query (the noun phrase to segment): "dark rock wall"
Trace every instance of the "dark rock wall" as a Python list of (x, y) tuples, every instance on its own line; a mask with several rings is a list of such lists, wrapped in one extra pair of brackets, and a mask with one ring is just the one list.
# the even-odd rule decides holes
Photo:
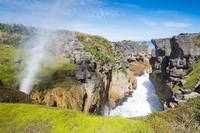
[[(152, 50), (152, 55), (150, 60), (150, 64), (152, 65), (153, 72), (150, 76), (150, 80), (154, 83), (156, 91), (162, 103), (167, 105), (169, 107), (173, 107), (172, 103), (175, 105), (179, 103), (178, 98), (178, 96), (175, 91), (174, 93), (172, 89), (177, 83), (185, 84), (185, 78), (188, 74), (188, 68), (189, 68), (196, 62), (199, 57), (200, 53), (200, 49), (198, 45), (194, 44), (191, 39), (192, 37), (196, 35), (197, 34), (181, 34), (177, 36), (173, 36), (172, 38), (156, 39), (152, 39), (152, 43), (154, 44), (155, 48), (156, 49)], [(159, 70), (161, 70), (161, 72), (156, 74)]]

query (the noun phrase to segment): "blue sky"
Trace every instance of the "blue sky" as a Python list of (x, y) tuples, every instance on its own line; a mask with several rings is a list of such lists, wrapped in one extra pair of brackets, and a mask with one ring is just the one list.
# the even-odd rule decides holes
[(200, 11), (199, 9), (200, 1), (198, 0), (136, 0), (70, 0), (0, 0), (0, 23), (20, 23), (25, 25), (32, 26), (57, 29), (65, 29), (84, 32), (85, 33), (103, 36), (104, 37), (111, 41), (120, 41), (126, 39), (137, 41), (149, 40), (155, 38), (159, 38), (170, 37), (177, 34), (186, 32), (189, 33), (200, 32)]

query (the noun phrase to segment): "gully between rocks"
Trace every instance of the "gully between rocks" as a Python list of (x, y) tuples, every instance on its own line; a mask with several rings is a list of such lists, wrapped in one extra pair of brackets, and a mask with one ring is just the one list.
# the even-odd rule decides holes
[(146, 73), (138, 77), (136, 77), (138, 82), (138, 85), (132, 96), (127, 99), (122, 105), (118, 106), (112, 110), (110, 111), (108, 115), (113, 116), (119, 116), (128, 118), (132, 117), (143, 116), (147, 115), (152, 112), (157, 111), (161, 111), (163, 110), (163, 106), (162, 105), (159, 101), (157, 96), (155, 93), (154, 85), (153, 85), (149, 79), (149, 73)]

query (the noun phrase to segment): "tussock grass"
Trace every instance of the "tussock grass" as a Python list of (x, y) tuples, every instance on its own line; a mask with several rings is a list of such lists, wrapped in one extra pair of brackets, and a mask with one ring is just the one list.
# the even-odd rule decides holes
[(69, 132), (84, 133), (127, 133), (136, 132), (140, 133), (151, 132), (150, 126), (139, 120), (134, 120), (117, 117), (106, 117), (90, 115), (87, 115), (77, 111), (65, 110), (43, 106), (36, 105), (18, 104), (0, 104), (0, 133), (16, 132), (20, 132), (24, 133), (31, 132), (40, 132), (65, 133)]

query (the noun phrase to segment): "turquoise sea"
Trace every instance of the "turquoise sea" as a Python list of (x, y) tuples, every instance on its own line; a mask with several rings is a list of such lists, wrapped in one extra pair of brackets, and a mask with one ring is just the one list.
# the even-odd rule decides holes
[[(146, 43), (152, 50), (154, 47), (154, 45), (150, 42), (152, 41), (146, 41)], [(135, 41), (138, 42), (140, 44), (142, 44), (143, 41)]]

